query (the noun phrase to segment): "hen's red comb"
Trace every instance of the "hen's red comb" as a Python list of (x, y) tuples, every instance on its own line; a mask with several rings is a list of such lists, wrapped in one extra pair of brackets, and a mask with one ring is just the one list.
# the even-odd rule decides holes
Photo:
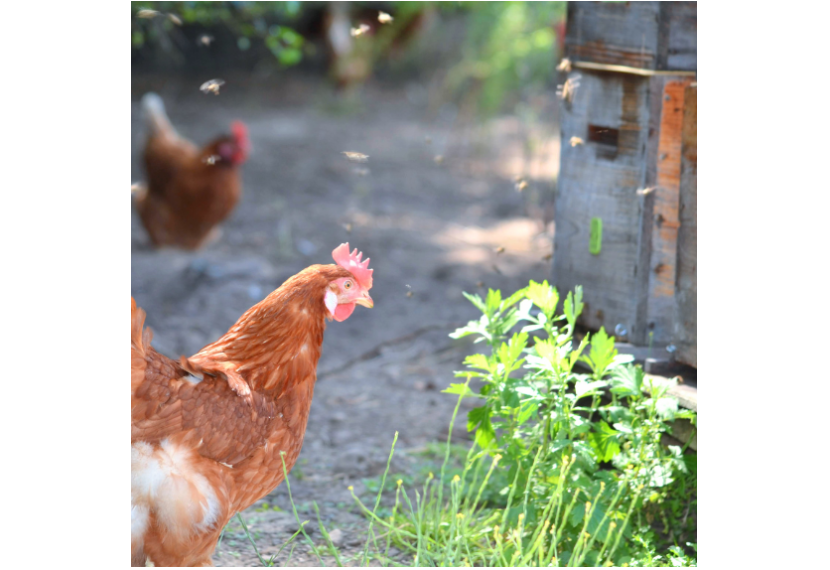
[(232, 135), (241, 149), (246, 153), (250, 150), (250, 141), (248, 137), (248, 130), (246, 125), (240, 121), (234, 121), (231, 125)]
[(372, 288), (372, 277), (373, 269), (368, 268), (370, 258), (361, 261), (362, 253), (356, 249), (350, 253), (349, 243), (343, 243), (332, 252), (333, 260), (340, 266), (350, 271), (355, 277), (362, 288), (366, 290)]

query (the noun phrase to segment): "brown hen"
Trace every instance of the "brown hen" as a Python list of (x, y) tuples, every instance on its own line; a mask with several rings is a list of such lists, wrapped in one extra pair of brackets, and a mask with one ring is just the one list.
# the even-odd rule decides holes
[(188, 249), (197, 249), (218, 235), (217, 225), (231, 213), (238, 201), (241, 193), (241, 178), (239, 168), (247, 159), (250, 146), (245, 125), (237, 121), (231, 125), (232, 134), (222, 136), (200, 149), (178, 134), (169, 121), (161, 98), (153, 93), (147, 93), (141, 101), (149, 132), (143, 155), (147, 186), (136, 194), (135, 204), (141, 220), (155, 246), (172, 246)]
[(131, 565), (144, 566), (148, 557), (157, 566), (209, 566), (216, 541), (230, 518), (273, 490), (283, 479), (283, 458), (288, 471), (294, 466), (302, 446), (327, 319), (346, 320), (358, 304), (371, 308), (372, 273), (362, 255), (344, 243), (332, 252), (336, 265), (313, 265), (292, 277), (262, 301), (248, 310), (224, 336), (190, 357), (175, 361), (158, 353), (150, 346), (151, 331), (144, 328), (145, 314), (131, 297), (132, 534)]

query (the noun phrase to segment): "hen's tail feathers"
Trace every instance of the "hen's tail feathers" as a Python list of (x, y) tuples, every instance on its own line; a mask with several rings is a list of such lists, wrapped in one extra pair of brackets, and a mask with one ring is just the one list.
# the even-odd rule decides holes
[(146, 315), (145, 311), (137, 307), (135, 301), (131, 296), (131, 393), (135, 394), (136, 389), (140, 386), (144, 379), (147, 364), (146, 357), (149, 350), (152, 337), (152, 331), (148, 328), (144, 330), (144, 324)]
[(150, 92), (143, 96), (141, 104), (147, 126), (151, 134), (165, 134), (174, 136), (178, 136), (169, 119), (166, 113), (164, 102), (157, 94)]

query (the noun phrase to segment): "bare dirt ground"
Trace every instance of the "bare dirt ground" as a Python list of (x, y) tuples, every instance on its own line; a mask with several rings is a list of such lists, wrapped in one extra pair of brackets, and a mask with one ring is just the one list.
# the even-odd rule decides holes
[[(157, 350), (172, 357), (192, 354), (224, 333), (242, 313), (296, 272), (313, 263), (331, 263), (331, 250), (346, 240), (372, 258), (375, 309), (358, 308), (348, 321), (328, 325), (303, 452), (289, 479), (293, 498), (314, 542), (323, 543), (311, 504), (316, 501), (327, 529), (335, 532), (345, 563), (361, 553), (368, 521), (355, 509), (348, 486), (371, 504), (375, 500), (364, 482), (382, 475), (395, 431), (400, 433), (391, 473), (415, 473), (426, 459), (418, 453), (430, 442), (445, 441), (456, 397), (441, 394), (474, 346), (447, 337), (453, 329), (478, 315), (461, 291), (483, 293), (488, 286), (507, 292), (549, 276), (552, 230), (550, 206), (559, 153), (559, 139), (552, 113), (553, 100), (538, 102), (538, 118), (530, 125), (510, 116), (464, 125), (451, 105), (433, 106), (425, 90), (417, 85), (366, 88), (359, 97), (343, 102), (321, 81), (296, 78), (282, 84), (246, 85), (230, 80), (219, 97), (198, 92), (199, 81), (134, 78), (132, 98), (132, 181), (142, 180), (140, 157), (144, 133), (138, 100), (149, 89), (162, 95), (172, 120), (182, 134), (200, 145), (227, 129), (231, 119), (241, 119), (249, 125), (254, 151), (243, 169), (244, 187), (242, 201), (224, 226), (221, 239), (201, 251), (153, 250), (137, 216), (132, 212), (132, 296), (146, 310)], [(243, 514), (263, 556), (274, 555), (297, 528), (284, 484)], [(256, 566), (261, 565), (235, 520), (226, 531), (213, 559), (217, 566)], [(299, 539), (289, 561), (289, 545), (277, 559), (279, 565), (320, 565), (306, 543)], [(367, 165), (350, 163), (341, 151), (356, 151), (370, 155)], [(467, 438), (463, 420), (453, 432), (454, 442)], [(524, 176), (529, 184), (519, 193), (513, 177)]]

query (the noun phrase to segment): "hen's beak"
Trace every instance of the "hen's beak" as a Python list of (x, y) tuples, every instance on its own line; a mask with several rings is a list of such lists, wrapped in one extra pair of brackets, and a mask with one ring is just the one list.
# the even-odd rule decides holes
[(369, 296), (368, 292), (364, 292), (362, 297), (358, 298), (355, 302), (357, 304), (369, 308), (373, 308), (373, 299)]

